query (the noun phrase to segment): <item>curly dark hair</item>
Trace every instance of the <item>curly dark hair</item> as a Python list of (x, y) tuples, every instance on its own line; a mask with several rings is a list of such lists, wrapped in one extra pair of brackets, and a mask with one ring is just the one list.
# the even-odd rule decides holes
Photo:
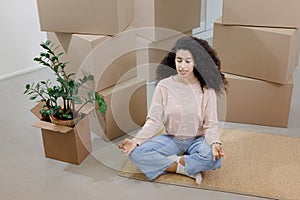
[(216, 51), (211, 47), (206, 40), (200, 39), (195, 37), (183, 36), (177, 41), (175, 45), (172, 49), (164, 58), (161, 62), (156, 71), (156, 75), (157, 81), (159, 81), (170, 76), (177, 74), (175, 60), (176, 52), (181, 49), (190, 51), (194, 59), (195, 65), (193, 72), (199, 81), (202, 89), (205, 87), (214, 89), (217, 94), (224, 93), (222, 92), (227, 91), (227, 87), (228, 83), (226, 79), (224, 74), (220, 71), (221, 67), (221, 62), (217, 55)]

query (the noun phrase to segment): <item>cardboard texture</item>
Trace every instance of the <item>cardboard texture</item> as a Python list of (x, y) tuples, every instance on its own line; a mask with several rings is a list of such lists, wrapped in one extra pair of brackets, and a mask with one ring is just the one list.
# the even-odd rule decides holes
[(226, 112), (225, 121), (240, 123), (253, 124), (280, 127), (288, 127), (288, 123), (291, 101), (293, 90), (293, 83), (292, 79), (288, 82), (284, 84), (278, 84), (234, 75), (226, 73), (225, 75), (229, 83), (229, 89), (226, 98), (219, 99), (218, 103), (218, 109), (221, 108), (218, 112), (223, 112), (224, 107), (219, 105), (224, 105), (224, 101), (226, 101)]
[[(139, 35), (152, 41), (157, 41), (176, 35), (176, 32), (184, 33), (200, 26), (201, 0), (189, 0), (185, 1), (179, 0), (135, 0), (135, 16), (132, 25), (137, 28), (152, 27), (158, 27), (166, 29), (173, 30), (168, 32), (161, 29), (156, 29), (151, 28), (139, 29)], [(183, 15), (179, 13), (189, 13)]]
[(46, 34), (48, 39), (55, 43), (57, 45), (62, 46), (55, 52), (62, 52), (65, 54), (64, 55), (60, 57), (63, 62), (69, 62), (68, 66), (65, 69), (67, 73), (77, 73), (82, 63), (88, 54), (98, 45), (105, 40), (111, 36), (99, 35), (91, 35), (75, 34), (48, 32)]
[(146, 39), (141, 37), (137, 37), (137, 66), (138, 66), (137, 70), (138, 76), (142, 77), (148, 81), (146, 82), (152, 82), (156, 80), (156, 69), (163, 59), (165, 57), (175, 44), (178, 39), (184, 35), (192, 36), (192, 31), (189, 31), (184, 34), (182, 34), (169, 38), (155, 42)]
[(223, 0), (223, 23), (230, 25), (250, 25), (255, 26), (278, 27), (285, 27), (296, 28), (300, 27), (300, 11), (299, 13), (300, 1), (298, 0), (291, 0), (287, 1), (279, 0)]
[(94, 115), (90, 115), (91, 130), (96, 134), (100, 136), (105, 140), (112, 140), (125, 134), (135, 130), (141, 127), (144, 123), (146, 119), (147, 111), (147, 102), (146, 87), (145, 80), (137, 76), (136, 78), (126, 81), (115, 86), (101, 91), (99, 93), (105, 100), (108, 106), (107, 112), (103, 114), (96, 112), (96, 116)]
[(137, 76), (136, 65), (136, 51), (130, 51), (124, 54), (117, 54), (108, 61), (106, 66), (103, 62), (108, 59), (95, 59), (99, 54), (104, 56), (108, 54), (112, 51), (115, 52), (113, 48), (111, 48), (101, 51), (99, 50), (102, 43), (110, 44), (117, 43), (120, 45), (128, 46), (128, 43), (135, 41), (132, 33), (130, 34), (124, 34), (124, 37), (115, 37), (100, 35), (67, 34), (48, 32), (46, 37), (56, 44), (62, 46), (56, 51), (65, 53), (60, 57), (63, 62), (69, 62), (68, 66), (64, 69), (68, 73), (75, 73), (78, 77), (82, 73), (86, 73), (95, 74), (94, 71), (102, 71), (94, 77), (97, 81), (95, 87), (96, 91), (105, 89), (123, 81), (133, 78)]
[(87, 56), (83, 65), (83, 69), (88, 68), (91, 66), (94, 66), (94, 73), (96, 84), (96, 91), (99, 91), (135, 77), (137, 76), (136, 63), (136, 34), (132, 27), (128, 27), (128, 29), (120, 34), (109, 38), (104, 41), (94, 49), (92, 53)]
[(300, 29), (294, 29), (270, 28), (260, 27), (238, 26), (229, 26), (223, 25), (220, 21), (216, 21), (214, 27), (213, 47), (217, 52), (222, 63), (222, 70), (226, 72), (277, 83), (286, 83), (290, 78), (295, 68), (298, 64), (300, 47)]
[(69, 127), (57, 125), (49, 122), (43, 121), (41, 119), (42, 118), (39, 111), (43, 103), (39, 103), (31, 109), (32, 113), (39, 118), (40, 120), (33, 123), (33, 126), (41, 129), (43, 141), (45, 157), (78, 165), (89, 155), (92, 149), (91, 142), (90, 127), (87, 115), (77, 123), (76, 127)]
[(114, 35), (124, 30), (134, 18), (134, 0), (66, 0), (62, 1), (58, 0), (37, 0), (40, 25), (42, 31), (55, 32), (71, 33), (94, 34)]

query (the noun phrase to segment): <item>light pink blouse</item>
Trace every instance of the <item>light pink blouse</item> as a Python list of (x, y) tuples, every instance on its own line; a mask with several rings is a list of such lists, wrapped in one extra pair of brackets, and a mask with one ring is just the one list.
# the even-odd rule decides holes
[(214, 142), (220, 142), (219, 138), (220, 132), (218, 127), (217, 106), (216, 92), (212, 89), (206, 89), (202, 90), (199, 82), (192, 84), (183, 83), (174, 81), (174, 76), (161, 80), (156, 87), (154, 92), (152, 102), (147, 117), (146, 122), (133, 140), (138, 144), (142, 143), (153, 137), (162, 126), (164, 127), (164, 132), (179, 138), (185, 139), (197, 136), (204, 136), (208, 144), (212, 144)]

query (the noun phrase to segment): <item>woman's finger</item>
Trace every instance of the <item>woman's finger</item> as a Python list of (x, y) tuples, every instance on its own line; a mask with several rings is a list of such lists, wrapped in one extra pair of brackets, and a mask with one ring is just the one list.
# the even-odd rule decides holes
[(223, 157), (225, 160), (226, 158), (225, 154), (222, 148), (222, 146), (220, 146), (219, 151), (220, 157)]
[(213, 151), (213, 159), (215, 162), (217, 158), (218, 159), (219, 154), (217, 150), (215, 148)]

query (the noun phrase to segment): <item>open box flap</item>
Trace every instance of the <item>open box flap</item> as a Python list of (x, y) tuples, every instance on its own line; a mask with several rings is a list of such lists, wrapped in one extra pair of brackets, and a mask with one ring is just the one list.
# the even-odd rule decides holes
[(48, 130), (56, 132), (65, 133), (67, 133), (73, 129), (74, 128), (70, 127), (58, 125), (44, 121), (40, 120), (41, 121), (37, 121), (32, 124), (32, 126), (39, 128)]
[(34, 106), (31, 110), (31, 111), (38, 119), (42, 119), (42, 117), (40, 113), (41, 107), (46, 103), (42, 102), (40, 102)]

